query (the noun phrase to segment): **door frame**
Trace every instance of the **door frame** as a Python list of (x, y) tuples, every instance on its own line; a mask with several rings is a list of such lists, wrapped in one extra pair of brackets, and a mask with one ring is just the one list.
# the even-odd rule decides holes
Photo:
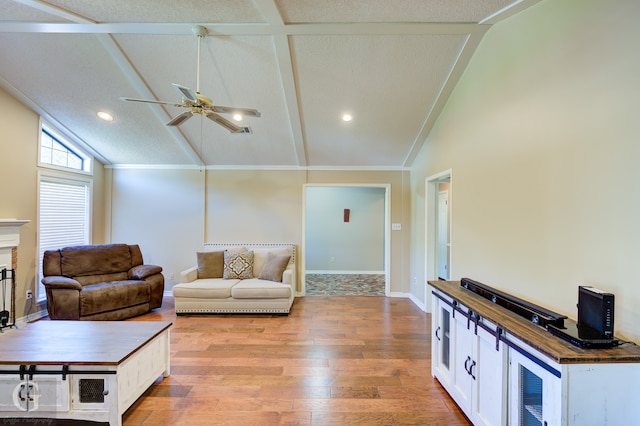
[(303, 184), (302, 193), (302, 256), (300, 256), (301, 278), (301, 283), (299, 295), (304, 296), (306, 293), (306, 228), (306, 200), (308, 187), (325, 187), (378, 188), (384, 189), (384, 259), (385, 291), (385, 296), (389, 296), (390, 292), (390, 243), (391, 237), (390, 226), (390, 198), (391, 184), (385, 184), (307, 184)]
[[(453, 203), (453, 177), (452, 169), (449, 169), (430, 176), (425, 179), (425, 266), (424, 274), (425, 278), (425, 304), (428, 313), (431, 308), (431, 300), (432, 296), (429, 291), (428, 281), (438, 279), (438, 265), (437, 255), (438, 245), (437, 226), (439, 183), (447, 181), (450, 183), (449, 192), (449, 237), (450, 244), (453, 239), (452, 215)], [(453, 275), (453, 254), (452, 245), (450, 245), (449, 253), (449, 274), (450, 280)]]
[[(442, 278), (444, 275), (446, 280), (449, 280), (450, 276), (449, 256), (450, 246), (450, 237), (448, 234), (450, 217), (449, 214), (449, 189), (444, 190), (439, 190), (438, 197), (438, 214), (436, 222), (438, 231), (437, 236), (438, 241), (437, 242), (438, 249), (437, 264), (438, 266), (436, 271), (438, 278)], [(446, 222), (444, 223), (447, 234), (445, 240), (446, 240), (445, 247), (446, 255), (445, 253), (444, 266), (447, 273), (442, 274), (443, 259), (439, 258), (442, 253), (442, 245), (441, 238), (442, 240), (441, 229), (443, 212), (441, 206), (443, 197), (445, 202), (444, 214)]]

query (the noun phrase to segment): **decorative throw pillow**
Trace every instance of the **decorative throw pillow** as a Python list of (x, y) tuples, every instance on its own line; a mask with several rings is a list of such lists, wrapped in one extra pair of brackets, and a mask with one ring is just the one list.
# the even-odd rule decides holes
[(210, 278), (222, 278), (224, 269), (224, 251), (211, 251), (209, 252), (197, 252), (197, 265), (198, 277), (199, 279)]
[(249, 251), (242, 253), (232, 253), (228, 251), (224, 251), (224, 264), (223, 279), (244, 279), (253, 278), (253, 251)]
[(268, 280), (276, 282), (282, 282), (283, 273), (287, 267), (288, 264), (291, 257), (290, 255), (280, 255), (269, 252), (266, 257), (263, 268), (259, 274), (258, 278), (261, 279)]

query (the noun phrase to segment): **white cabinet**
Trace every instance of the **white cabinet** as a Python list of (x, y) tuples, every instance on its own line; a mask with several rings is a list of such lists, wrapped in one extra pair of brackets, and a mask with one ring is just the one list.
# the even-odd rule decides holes
[(432, 371), (435, 376), (446, 389), (450, 386), (451, 378), (452, 350), (452, 306), (446, 303), (440, 303), (440, 299), (433, 297), (432, 316)]
[(561, 372), (530, 352), (522, 350), (519, 346), (511, 346), (509, 352), (509, 368), (508, 372), (509, 380), (509, 424), (523, 426), (544, 426), (561, 424), (561, 395), (562, 385), (560, 376)]
[(60, 376), (45, 376), (34, 378), (25, 375), (21, 378), (17, 375), (0, 375), (0, 411), (33, 412), (43, 412), (55, 410), (68, 410), (69, 406), (68, 397), (68, 391), (64, 390), (65, 385), (68, 389), (68, 382), (64, 382)]
[(509, 424), (516, 426), (549, 426), (553, 425), (572, 426), (634, 426), (638, 424), (636, 407), (640, 396), (640, 363), (573, 363), (559, 364), (512, 336), (506, 336), (509, 342), (509, 383), (508, 390)]
[(434, 375), (475, 425), (506, 425), (506, 405), (502, 403), (506, 396), (507, 387), (506, 382), (507, 353), (504, 343), (500, 341), (498, 328), (490, 322), (478, 316), (472, 311), (441, 294), (437, 294), (433, 299), (433, 317), (434, 343), (432, 349), (432, 370)]
[(631, 343), (608, 349), (580, 349), (552, 335), (541, 326), (525, 321), (520, 317), (460, 288), (459, 283), (433, 281), (432, 316), (433, 327), (432, 372), (474, 425), (547, 426), (638, 426), (637, 407), (640, 398), (640, 347)]
[(453, 321), (453, 339), (452, 343), (453, 351), (452, 385), (449, 391), (452, 397), (464, 412), (471, 418), (471, 396), (473, 385), (473, 380), (475, 380), (476, 361), (473, 353), (474, 345), (474, 337), (471, 331), (467, 327), (470, 321), (468, 317), (468, 310), (463, 307), (458, 307), (454, 310)]
[(507, 387), (506, 382), (507, 377), (506, 372), (507, 356), (508, 352), (503, 342), (499, 340), (499, 329), (488, 321), (482, 321), (484, 326), (490, 325), (491, 333), (483, 327), (479, 326), (474, 341), (475, 369), (471, 369), (475, 377), (475, 385), (472, 403), (472, 408), (474, 423), (478, 425), (505, 425), (507, 417), (507, 406), (503, 403), (506, 398)]

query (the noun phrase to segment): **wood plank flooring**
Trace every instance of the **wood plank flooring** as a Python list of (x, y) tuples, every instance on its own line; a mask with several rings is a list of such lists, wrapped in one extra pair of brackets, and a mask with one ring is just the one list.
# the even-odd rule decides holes
[(315, 296), (296, 299), (289, 316), (231, 315), (193, 315), (175, 317), (172, 298), (166, 298), (162, 309), (132, 320), (137, 321), (169, 320), (174, 322), (171, 332), (171, 376), (158, 381), (123, 415), (123, 425), (243, 425), (470, 425), (467, 420), (436, 380), (432, 378), (430, 368), (430, 317), (407, 299), (364, 296), (326, 297)]

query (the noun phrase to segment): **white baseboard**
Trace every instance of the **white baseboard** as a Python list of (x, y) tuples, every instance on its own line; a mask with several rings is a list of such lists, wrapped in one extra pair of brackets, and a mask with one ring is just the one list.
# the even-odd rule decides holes
[(409, 293), (397, 292), (392, 292), (388, 294), (388, 297), (407, 298), (411, 300), (416, 306), (424, 312), (427, 312), (426, 306), (423, 302), (416, 298), (413, 294)]
[(316, 274), (320, 275), (325, 274), (333, 274), (348, 275), (352, 274), (365, 275), (383, 275), (386, 273), (383, 271), (365, 271), (343, 270), (306, 270), (304, 274)]
[(16, 319), (16, 325), (19, 327), (28, 323), (31, 322), (38, 320), (47, 316), (49, 312), (45, 309), (25, 316)]
[(413, 294), (409, 293), (409, 296), (410, 300), (424, 312), (427, 312), (427, 309), (426, 304), (421, 301), (414, 296)]

